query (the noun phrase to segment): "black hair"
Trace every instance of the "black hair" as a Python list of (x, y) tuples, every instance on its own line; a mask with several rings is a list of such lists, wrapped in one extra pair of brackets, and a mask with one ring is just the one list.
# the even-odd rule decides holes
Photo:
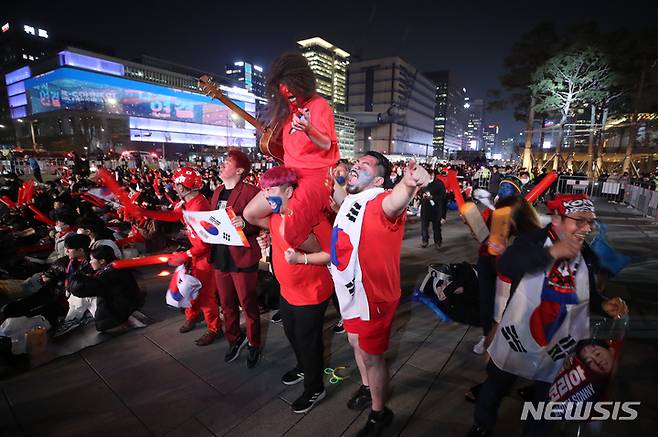
[(110, 247), (106, 245), (99, 245), (91, 251), (91, 255), (94, 259), (99, 260), (103, 260), (108, 264), (112, 262), (117, 259), (114, 250)]
[(383, 188), (386, 189), (391, 188), (392, 183), (388, 177), (391, 173), (392, 169), (392, 165), (390, 161), (381, 153), (376, 151), (369, 151), (364, 154), (364, 156), (371, 156), (375, 158), (377, 162), (377, 176), (383, 177), (385, 181)]
[(269, 68), (266, 80), (266, 91), (269, 102), (264, 109), (261, 117), (268, 123), (280, 122), (288, 118), (289, 112), (287, 98), (282, 95), (279, 90), (279, 84), (283, 83), (287, 86), (291, 93), (297, 97), (307, 99), (316, 93), (316, 79), (315, 75), (311, 69), (305, 56), (300, 53), (290, 52), (277, 57), (273, 62)]

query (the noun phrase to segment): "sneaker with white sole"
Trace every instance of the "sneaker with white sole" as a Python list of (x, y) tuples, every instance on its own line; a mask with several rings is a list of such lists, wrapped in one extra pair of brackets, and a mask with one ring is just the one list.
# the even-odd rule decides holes
[(484, 344), (485, 340), (485, 336), (481, 336), (479, 341), (473, 347), (473, 353), (480, 355), (484, 354), (485, 350)]
[(294, 385), (304, 380), (304, 373), (296, 368), (291, 370), (282, 376), (281, 381), (285, 385)]
[(311, 410), (317, 402), (321, 401), (326, 396), (326, 392), (323, 388), (322, 391), (314, 393), (309, 396), (304, 394), (299, 398), (292, 403), (291, 406), (293, 412), (299, 414), (303, 414)]

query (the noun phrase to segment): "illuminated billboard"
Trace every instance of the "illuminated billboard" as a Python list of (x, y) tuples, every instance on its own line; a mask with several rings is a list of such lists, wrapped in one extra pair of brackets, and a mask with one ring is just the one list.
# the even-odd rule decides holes
[[(31, 114), (35, 114), (64, 109), (89, 111), (129, 116), (231, 127), (236, 125), (231, 116), (232, 111), (223, 104), (204, 95), (147, 83), (139, 82), (123, 78), (63, 67), (38, 76), (27, 79), (25, 83)], [(237, 105), (253, 114), (256, 107), (252, 96), (239, 96), (245, 100), (234, 99)], [(253, 130), (250, 125), (245, 125), (246, 130)], [(245, 124), (240, 121), (240, 128)]]

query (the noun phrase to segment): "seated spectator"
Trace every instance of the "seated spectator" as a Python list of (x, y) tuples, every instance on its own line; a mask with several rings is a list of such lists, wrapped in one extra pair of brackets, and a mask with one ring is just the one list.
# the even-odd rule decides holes
[(54, 239), (54, 249), (47, 259), (50, 264), (61, 258), (66, 256), (65, 239), (68, 235), (75, 232), (75, 219), (73, 214), (68, 210), (64, 208), (60, 208), (53, 211), (52, 217), (55, 221), (55, 230), (51, 233)]
[(93, 274), (77, 272), (72, 276), (69, 285), (69, 290), (72, 295), (82, 299), (96, 298), (96, 307), (94, 318), (97, 331), (105, 331), (120, 327), (144, 327), (143, 323), (139, 322), (132, 314), (143, 305), (143, 296), (135, 279), (130, 270), (118, 269), (113, 268), (111, 264), (116, 258), (114, 252), (109, 246), (101, 245), (91, 251), (90, 264), (94, 271)]
[(77, 233), (86, 235), (91, 238), (90, 251), (102, 245), (110, 247), (113, 251), (116, 259), (122, 259), (122, 253), (115, 241), (114, 234), (105, 224), (100, 218), (93, 216), (87, 216), (79, 220)]

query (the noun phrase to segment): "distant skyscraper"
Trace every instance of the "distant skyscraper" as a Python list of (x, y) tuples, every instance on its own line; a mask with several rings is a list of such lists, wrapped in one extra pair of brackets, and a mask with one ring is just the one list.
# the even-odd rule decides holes
[(434, 84), (413, 66), (398, 57), (390, 57), (353, 63), (349, 67), (349, 105), (347, 114), (357, 119), (357, 134), (355, 150), (361, 152), (372, 150), (387, 154), (404, 155), (436, 156), (432, 147), (434, 104)]
[(243, 88), (251, 92), (256, 96), (262, 98), (266, 98), (265, 91), (265, 75), (262, 67), (246, 61), (237, 61), (232, 64), (226, 65), (225, 73), (228, 78), (238, 81)]
[(495, 124), (488, 124), (483, 130), (484, 151), (489, 154), (495, 154), (499, 153), (499, 140), (498, 136), (499, 132), (499, 127)]
[(464, 107), (466, 90), (452, 72), (445, 70), (426, 73), (426, 75), (435, 85), (435, 103), (433, 145), (445, 155), (462, 149), (463, 138), (466, 124), (465, 108)]
[(518, 143), (517, 139), (513, 137), (502, 139), (500, 149), (501, 159), (512, 159), (512, 160), (516, 158), (516, 147)]
[[(56, 50), (57, 46), (53, 43), (47, 30), (33, 24), (20, 21), (0, 22), (1, 27), (0, 38), (0, 75), (16, 68), (41, 59)], [(13, 129), (8, 128), (11, 126), (10, 108), (8, 104), (8, 90), (4, 81), (0, 81), (0, 125), (5, 127), (0, 128), (0, 144), (13, 145), (16, 140)]]
[(465, 134), (464, 149), (469, 150), (484, 150), (483, 137), (484, 100), (480, 99), (474, 99), (466, 102), (464, 106), (467, 114), (467, 120)]
[(319, 37), (314, 37), (297, 42), (303, 55), (307, 58), (309, 64), (316, 76), (317, 84), (317, 92), (329, 101), (335, 111), (345, 111), (347, 104), (347, 67), (349, 63), (350, 54)]
[(337, 137), (340, 154), (342, 158), (353, 157), (356, 137), (356, 120), (344, 113), (337, 112), (334, 114), (335, 120), (335, 126)]

